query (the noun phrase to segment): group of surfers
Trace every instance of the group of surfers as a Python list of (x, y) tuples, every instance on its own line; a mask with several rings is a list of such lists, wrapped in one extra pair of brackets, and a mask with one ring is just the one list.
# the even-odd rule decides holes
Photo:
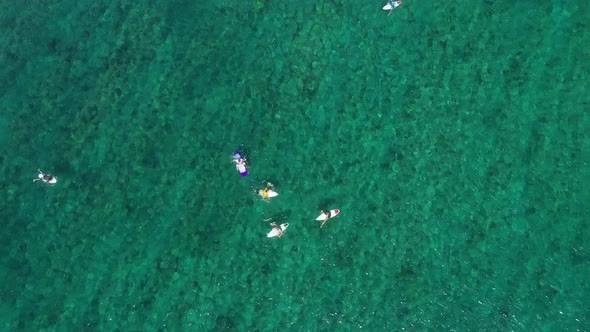
[[(260, 195), (263, 199), (268, 200), (272, 197), (279, 195), (272, 189), (271, 188), (273, 187), (272, 183), (268, 182), (266, 187), (264, 189), (260, 190), (257, 191), (258, 195)], [(320, 210), (322, 217), (323, 215), (322, 223), (320, 226), (321, 229), (325, 223), (332, 217), (331, 212), (328, 210)], [(278, 232), (278, 237), (281, 237), (283, 234), (283, 229), (275, 222), (273, 222), (269, 225)]]
[[(265, 200), (269, 200), (272, 196), (273, 197), (279, 196), (277, 192), (273, 190), (273, 183), (268, 182), (264, 189), (258, 190), (255, 192), (259, 195)], [(38, 170), (39, 174), (38, 174), (37, 178), (33, 179), (33, 182), (41, 181), (50, 185), (56, 184), (58, 180), (56, 176), (46, 173), (39, 169)], [(245, 172), (247, 175), (246, 166), (246, 158), (235, 158), (234, 161), (236, 163), (236, 167), (241, 173)], [(322, 227), (328, 220), (332, 216), (330, 211), (321, 210), (321, 214), (323, 217), (323, 221), (320, 227)], [(278, 237), (281, 237), (283, 234), (283, 230), (280, 225), (275, 222), (270, 224), (272, 228), (278, 231)]]
[[(277, 192), (273, 190), (274, 187), (272, 183), (268, 182), (265, 187), (266, 188), (259, 190), (254, 191), (264, 199), (262, 200), (270, 200), (270, 198), (278, 196)], [(242, 175), (247, 174), (246, 164), (247, 160), (241, 156), (237, 151), (234, 155), (233, 161), (236, 165), (236, 168)], [(322, 222), (320, 229), (332, 216), (330, 210), (321, 210)], [(278, 237), (281, 237), (283, 234), (283, 229), (275, 221), (269, 224), (272, 228), (278, 232)]]

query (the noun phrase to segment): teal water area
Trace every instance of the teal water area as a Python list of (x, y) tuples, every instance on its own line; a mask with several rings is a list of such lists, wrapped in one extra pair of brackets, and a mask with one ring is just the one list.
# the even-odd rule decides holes
[[(590, 124), (588, 84), (590, 80), (590, 3), (581, 1), (406, 1), (388, 17), (381, 2), (267, 1), (63, 1), (0, 1), (0, 93), (1, 236), (0, 331), (512, 331), (590, 331), (590, 169)], [(250, 176), (240, 177), (230, 159), (236, 148), (248, 157)], [(266, 203), (252, 192), (270, 180), (280, 195)], [(321, 208), (343, 210), (321, 229), (315, 220)], [(32, 182), (39, 168), (59, 177), (55, 186)], [(266, 238), (272, 221), (291, 224), (282, 238)]]

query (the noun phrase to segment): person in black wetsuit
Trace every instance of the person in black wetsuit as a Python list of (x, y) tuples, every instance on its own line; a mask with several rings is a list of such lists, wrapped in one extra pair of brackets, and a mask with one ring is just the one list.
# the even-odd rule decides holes
[(57, 183), (57, 178), (54, 176), (50, 174), (46, 174), (44, 173), (39, 169), (38, 168), (39, 175), (38, 173), (38, 178), (34, 179), (33, 178), (33, 182), (39, 181), (43, 181), (44, 183), (53, 184)]

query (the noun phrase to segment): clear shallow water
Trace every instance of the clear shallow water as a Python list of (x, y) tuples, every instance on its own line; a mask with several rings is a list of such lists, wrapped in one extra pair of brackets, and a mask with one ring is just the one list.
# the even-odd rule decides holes
[[(390, 16), (380, 10), (382, 3), (275, 2), (256, 0), (230, 10), (228, 0), (194, 3), (187, 1), (1, 3), (1, 92), (0, 144), (3, 173), (0, 207), (2, 222), (2, 330), (261, 330), (325, 331), (359, 329), (375, 331), (410, 330), (589, 330), (589, 169), (588, 60), (588, 4), (497, 1), (493, 3), (458, 1), (431, 3), (406, 2)], [(241, 178), (230, 161), (235, 148), (248, 155), (251, 175)], [(281, 195), (267, 204), (251, 193), (270, 180)], [(39, 167), (58, 176), (59, 184), (52, 187), (30, 182)], [(314, 219), (322, 208), (340, 208), (343, 213), (320, 229)], [(282, 239), (266, 239), (270, 220), (291, 223)]]

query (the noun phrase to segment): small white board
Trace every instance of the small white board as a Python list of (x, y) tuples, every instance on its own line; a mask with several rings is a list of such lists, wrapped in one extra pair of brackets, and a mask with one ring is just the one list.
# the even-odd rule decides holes
[[(278, 229), (277, 228), (273, 228), (266, 236), (270, 238), (278, 236), (280, 233)], [(289, 225), (288, 223), (284, 223), (280, 225), (281, 231), (284, 231)]]
[[(335, 210), (330, 210), (330, 218), (332, 218), (336, 216), (340, 213), (340, 210), (338, 209), (333, 209)], [(319, 217), (315, 218), (317, 219), (315, 220), (322, 221), (326, 219), (326, 215), (322, 213)]]

